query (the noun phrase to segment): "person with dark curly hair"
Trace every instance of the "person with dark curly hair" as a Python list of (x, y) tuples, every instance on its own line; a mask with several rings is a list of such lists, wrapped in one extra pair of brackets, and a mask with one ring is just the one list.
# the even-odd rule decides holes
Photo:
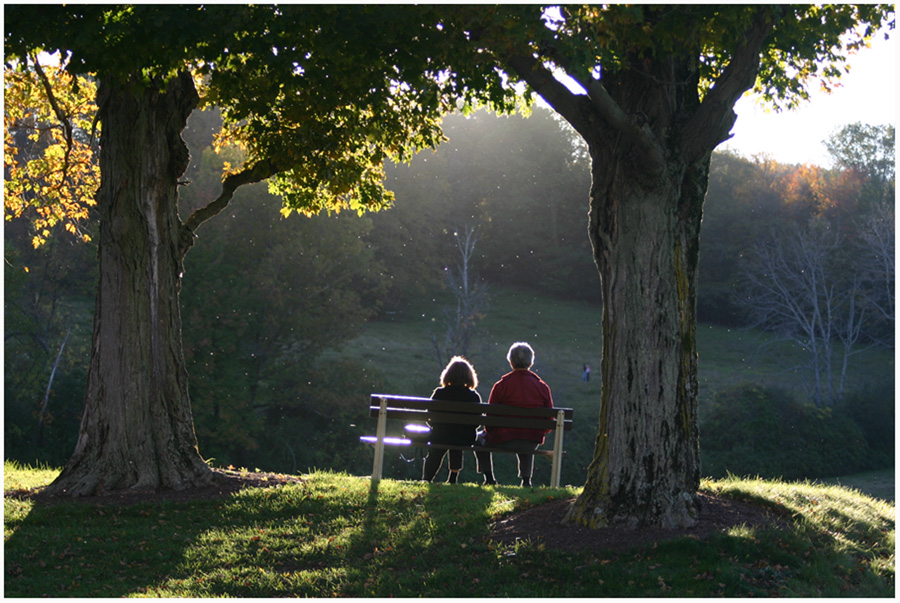
[[(431, 482), (442, 466), (444, 457), (449, 454), (449, 474), (448, 483), (457, 483), (459, 473), (463, 466), (463, 451), (441, 448), (439, 444), (456, 445), (471, 445), (475, 443), (476, 425), (445, 424), (438, 423), (430, 425), (431, 431), (428, 438), (431, 444), (428, 454), (424, 461), (422, 480)], [(430, 397), (434, 400), (481, 403), (481, 397), (475, 389), (478, 384), (477, 373), (470, 363), (462, 356), (454, 356), (440, 375), (441, 386), (435, 390)]]

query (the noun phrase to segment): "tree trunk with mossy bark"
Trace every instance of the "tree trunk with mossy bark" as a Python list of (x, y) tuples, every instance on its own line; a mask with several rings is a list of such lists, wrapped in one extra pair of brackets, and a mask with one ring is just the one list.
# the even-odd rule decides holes
[[(684, 528), (696, 524), (700, 513), (697, 494), (700, 472), (697, 408), (696, 289), (702, 207), (707, 187), (711, 152), (728, 137), (735, 120), (734, 103), (756, 80), (763, 43), (773, 28), (772, 12), (762, 8), (750, 16), (729, 61), (712, 87), (701, 94), (702, 49), (693, 35), (681, 38), (665, 52), (626, 44), (615, 67), (581, 80), (585, 94), (573, 93), (533, 53), (503, 54), (504, 61), (570, 123), (589, 146), (592, 168), (589, 232), (600, 277), (603, 304), (600, 419), (594, 454), (582, 493), (567, 513), (566, 520), (592, 527), (609, 526)], [(646, 15), (648, 28), (667, 15), (668, 9)], [(688, 19), (680, 27), (697, 26)]]
[[(698, 517), (697, 492), (700, 474), (697, 422), (696, 277), (702, 202), (706, 188), (709, 157), (689, 167), (673, 162), (656, 178), (632, 169), (627, 161), (595, 156), (590, 228), (603, 294), (603, 337), (601, 414), (594, 459), (589, 467), (585, 487), (569, 514), (568, 519), (593, 527), (609, 525), (687, 527), (695, 524)], [(609, 148), (596, 153), (605, 156)]]
[(48, 487), (48, 495), (87, 496), (115, 490), (181, 489), (212, 484), (216, 476), (199, 455), (188, 393), (188, 378), (183, 357), (179, 295), (185, 246), (181, 239), (185, 233), (176, 208), (178, 179), (188, 166), (189, 154), (180, 134), (199, 99), (190, 76), (184, 73), (161, 88), (130, 82), (103, 81), (98, 92), (99, 120), (102, 125), (100, 162), (103, 181), (96, 197), (100, 216), (99, 256), (100, 273), (86, 401), (75, 451), (58, 479)]

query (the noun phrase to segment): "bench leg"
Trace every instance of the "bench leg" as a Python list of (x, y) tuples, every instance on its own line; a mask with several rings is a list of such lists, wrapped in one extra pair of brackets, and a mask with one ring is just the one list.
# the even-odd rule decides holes
[(383, 471), (384, 441), (386, 431), (387, 405), (386, 399), (381, 398), (380, 403), (380, 407), (376, 431), (376, 438), (372, 478), (372, 483), (377, 483), (381, 479)]
[(556, 488), (560, 487), (563, 444), (563, 439), (565, 415), (564, 411), (560, 410), (557, 415), (552, 462), (550, 486)]

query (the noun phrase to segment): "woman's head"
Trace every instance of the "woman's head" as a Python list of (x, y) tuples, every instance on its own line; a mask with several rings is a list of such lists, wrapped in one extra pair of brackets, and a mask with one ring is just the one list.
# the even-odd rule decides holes
[(454, 356), (450, 361), (441, 374), (441, 383), (443, 387), (452, 386), (460, 386), (472, 389), (476, 388), (478, 384), (477, 373), (470, 363), (464, 358), (460, 356)]
[(533, 365), (534, 359), (534, 351), (528, 343), (522, 342), (516, 342), (510, 347), (507, 358), (512, 368), (517, 369), (528, 369)]

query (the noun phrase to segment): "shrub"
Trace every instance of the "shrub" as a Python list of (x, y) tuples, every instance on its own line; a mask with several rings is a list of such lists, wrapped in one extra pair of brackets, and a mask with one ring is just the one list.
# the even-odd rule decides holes
[(872, 468), (869, 447), (863, 430), (844, 412), (800, 403), (786, 390), (744, 384), (716, 393), (700, 427), (703, 474), (721, 478), (728, 474), (790, 479), (830, 477)]
[(843, 411), (855, 421), (861, 428), (872, 451), (873, 461), (880, 467), (891, 466), (895, 457), (895, 401), (893, 380), (871, 385), (862, 391), (848, 395), (843, 406)]

